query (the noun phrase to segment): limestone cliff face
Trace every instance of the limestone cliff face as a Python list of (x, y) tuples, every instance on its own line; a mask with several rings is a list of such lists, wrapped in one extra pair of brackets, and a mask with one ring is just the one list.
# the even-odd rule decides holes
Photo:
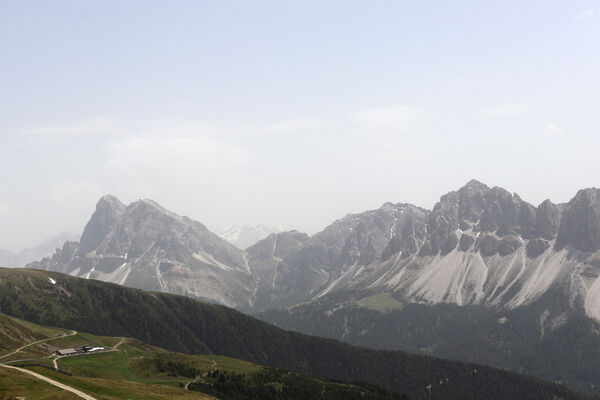
[(558, 233), (557, 244), (558, 247), (571, 246), (577, 249), (588, 252), (592, 252), (600, 250), (600, 189), (591, 188), (580, 190), (577, 194), (566, 206), (561, 219)]

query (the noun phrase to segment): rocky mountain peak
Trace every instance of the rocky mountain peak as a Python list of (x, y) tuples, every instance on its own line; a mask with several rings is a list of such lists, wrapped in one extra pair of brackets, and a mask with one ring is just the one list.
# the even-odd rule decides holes
[(576, 195), (566, 206), (563, 212), (556, 242), (556, 246), (560, 248), (570, 245), (577, 249), (584, 251), (593, 251), (600, 250), (600, 189), (595, 188), (581, 189)]
[(112, 195), (105, 195), (97, 202), (95, 211), (90, 220), (86, 225), (82, 234), (78, 251), (78, 255), (83, 256), (96, 248), (111, 231), (120, 219), (124, 212), (126, 207), (119, 199)]
[(490, 188), (485, 184), (475, 179), (471, 179), (471, 180), (464, 185), (464, 186), (459, 189), (459, 191), (464, 192), (487, 192)]
[(143, 198), (130, 204), (126, 209), (136, 209), (151, 212), (157, 211), (164, 214), (174, 214), (163, 207), (160, 204), (153, 200), (145, 198)]
[(108, 207), (119, 209), (124, 209), (125, 205), (115, 196), (111, 194), (107, 194), (100, 198), (98, 202), (97, 201), (96, 209)]
[(429, 212), (413, 205), (404, 203), (393, 204), (385, 203), (380, 208), (357, 214), (350, 214), (328, 226), (323, 231), (316, 234), (310, 240), (316, 246), (325, 246), (331, 249), (326, 253), (334, 260), (331, 265), (337, 267), (354, 264), (367, 265), (385, 253), (385, 258), (400, 251), (415, 252), (418, 245), (423, 239), (425, 235), (425, 222)]
[(547, 240), (551, 240), (555, 238), (559, 227), (561, 216), (561, 208), (547, 199), (538, 206), (536, 210), (536, 225), (535, 232), (537, 236)]
[[(421, 255), (447, 254), (458, 246), (463, 250), (468, 249), (480, 233), (489, 233), (502, 237), (508, 235), (521, 236), (525, 238), (532, 237), (536, 230), (536, 211), (535, 207), (524, 201), (516, 194), (512, 194), (503, 188), (496, 186), (492, 188), (476, 180), (472, 180), (457, 191), (453, 191), (443, 195), (435, 206), (429, 218), (428, 225), (428, 240), (420, 250)], [(548, 222), (543, 226), (544, 232), (552, 232), (552, 217), (548, 216)]]
[(209, 231), (203, 224), (170, 212), (153, 200), (142, 199), (125, 206), (116, 197), (108, 195), (101, 198), (98, 202), (95, 210), (85, 228), (79, 243), (69, 242), (52, 257), (30, 265), (36, 268), (49, 269), (93, 279), (98, 279), (143, 289), (165, 291), (226, 304), (232, 306), (248, 307), (252, 301), (251, 291), (253, 283), (245, 253)]

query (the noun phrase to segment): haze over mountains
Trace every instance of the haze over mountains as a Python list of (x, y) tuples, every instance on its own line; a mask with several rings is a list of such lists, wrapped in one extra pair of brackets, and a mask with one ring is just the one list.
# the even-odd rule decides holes
[(230, 225), (217, 231), (217, 234), (222, 238), (228, 241), (241, 249), (245, 249), (263, 239), (272, 233), (279, 233), (283, 229), (270, 227), (263, 225), (250, 226), (246, 225)]
[(172, 213), (150, 200), (141, 200), (126, 206), (113, 196), (102, 197), (79, 242), (68, 242), (55, 255), (29, 266), (148, 289), (171, 292), (213, 301), (247, 310), (261, 310), (292, 305), (316, 299), (326, 294), (347, 290), (391, 291), (401, 293), (408, 301), (429, 303), (484, 304), (499, 308), (514, 308), (531, 302), (553, 287), (562, 287), (569, 295), (569, 307), (583, 307), (587, 316), (600, 319), (600, 230), (600, 190), (582, 189), (568, 204), (556, 205), (548, 200), (536, 207), (499, 187), (491, 188), (474, 180), (458, 190), (444, 195), (431, 211), (408, 204), (385, 203), (380, 209), (345, 216), (311, 237), (295, 231), (272, 234), (244, 251), (231, 245), (200, 223)]
[(45, 257), (50, 256), (54, 253), (57, 248), (61, 247), (67, 241), (75, 241), (79, 240), (79, 235), (64, 232), (55, 236), (48, 238), (38, 245), (33, 247), (24, 249), (17, 253), (12, 252), (8, 250), (0, 249), (0, 266), (9, 267), (21, 267), (27, 264)]

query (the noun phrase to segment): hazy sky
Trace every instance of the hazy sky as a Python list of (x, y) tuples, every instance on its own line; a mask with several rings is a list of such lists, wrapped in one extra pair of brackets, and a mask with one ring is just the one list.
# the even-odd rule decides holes
[(231, 223), (280, 225), (312, 233), (348, 213), (376, 208), (385, 202), (410, 202), (430, 209), (441, 195), (473, 179), (504, 187), (536, 205), (547, 197), (558, 203), (569, 200), (579, 188), (600, 185), (600, 1), (223, 1), (0, 1), (0, 248), (21, 250), (61, 231), (80, 233), (101, 194), (113, 193), (127, 203), (142, 197), (151, 198), (175, 212), (195, 218), (214, 230)]

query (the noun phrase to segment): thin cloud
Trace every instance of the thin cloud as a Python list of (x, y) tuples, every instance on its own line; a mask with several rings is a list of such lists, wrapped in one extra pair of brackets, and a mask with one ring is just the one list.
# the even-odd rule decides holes
[(0, 203), (0, 218), (5, 217), (10, 215), (10, 210), (9, 206), (4, 203)]
[(351, 116), (352, 120), (368, 128), (383, 129), (400, 129), (408, 127), (417, 119), (420, 109), (417, 107), (402, 105), (395, 105), (381, 108), (366, 109), (358, 112)]
[(511, 103), (507, 104), (503, 104), (497, 105), (480, 110), (476, 113), (481, 117), (485, 118), (508, 117), (524, 115), (531, 110), (531, 106), (525, 104), (519, 103)]
[(81, 201), (81, 199), (85, 199), (93, 201), (101, 196), (103, 193), (101, 186), (88, 180), (79, 179), (63, 178), (50, 183), (49, 188), (49, 198), (53, 201), (60, 203), (67, 203)]
[(577, 15), (571, 20), (576, 23), (577, 23), (592, 19), (600, 19), (600, 8), (592, 8), (594, 9), (590, 9), (583, 11)]
[(67, 124), (58, 125), (36, 126), (23, 129), (19, 132), (21, 136), (34, 139), (47, 140), (59, 140), (76, 136), (104, 136), (108, 138), (131, 136), (160, 137), (169, 136), (186, 137), (202, 135), (220, 135), (224, 133), (246, 131), (254, 129), (251, 125), (238, 123), (171, 119), (126, 120), (108, 117), (86, 119)]
[(275, 135), (288, 133), (300, 131), (305, 131), (313, 129), (322, 125), (322, 121), (317, 119), (290, 119), (268, 124), (259, 130), (266, 135)]
[(323, 125), (323, 120), (307, 118), (290, 119), (263, 124), (236, 122), (170, 119), (126, 120), (115, 118), (104, 117), (86, 119), (66, 124), (44, 125), (28, 127), (18, 132), (20, 136), (31, 142), (59, 141), (77, 136), (103, 136), (109, 139), (123, 137), (194, 137), (201, 136), (220, 137), (224, 135), (252, 134), (276, 135), (310, 130)]
[(21, 136), (30, 137), (36, 137), (48, 139), (58, 139), (67, 137), (78, 136), (110, 135), (121, 134), (125, 134), (124, 126), (116, 119), (105, 117), (100, 118), (92, 118), (79, 121), (74, 123), (58, 125), (38, 126), (29, 127), (19, 132)]
[(205, 136), (196, 137), (127, 137), (108, 142), (105, 147), (106, 157), (105, 169), (107, 174), (122, 183), (152, 186), (195, 185), (205, 185), (230, 178), (251, 158), (245, 149)]
[(361, 143), (349, 149), (345, 153), (338, 155), (337, 160), (342, 164), (356, 164), (357, 160), (362, 163), (366, 162), (379, 163), (391, 163), (392, 165), (403, 164), (418, 160), (419, 158), (418, 154), (398, 146), (397, 143), (382, 142), (371, 144)]
[(555, 137), (563, 136), (565, 131), (556, 124), (551, 122), (547, 122), (544, 127), (544, 131), (545, 135)]

